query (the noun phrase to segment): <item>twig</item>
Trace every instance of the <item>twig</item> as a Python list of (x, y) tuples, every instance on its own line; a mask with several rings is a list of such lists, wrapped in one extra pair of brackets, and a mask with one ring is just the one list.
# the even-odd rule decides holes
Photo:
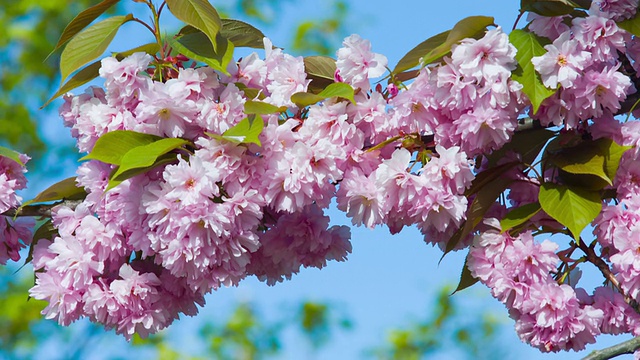
[(602, 360), (609, 359), (625, 354), (633, 354), (636, 350), (640, 349), (640, 337), (637, 337), (616, 345), (600, 350), (595, 350), (581, 360)]
[(53, 207), (60, 205), (69, 207), (74, 209), (84, 200), (65, 200), (49, 204), (30, 205), (20, 208), (16, 208), (10, 209), (1, 214), (2, 215), (12, 217), (51, 217), (51, 212)]

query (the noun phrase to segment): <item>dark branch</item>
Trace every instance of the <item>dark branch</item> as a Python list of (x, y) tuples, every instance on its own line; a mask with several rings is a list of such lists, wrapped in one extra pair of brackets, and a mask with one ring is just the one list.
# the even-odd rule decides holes
[(640, 349), (640, 337), (637, 337), (621, 343), (601, 350), (596, 350), (592, 352), (587, 356), (582, 359), (584, 360), (602, 360), (609, 359), (625, 354), (633, 354), (636, 350)]
[(51, 209), (57, 206), (61, 205), (69, 207), (73, 209), (79, 205), (84, 200), (65, 200), (49, 204), (30, 205), (19, 208), (10, 209), (1, 214), (2, 215), (12, 217), (51, 217)]

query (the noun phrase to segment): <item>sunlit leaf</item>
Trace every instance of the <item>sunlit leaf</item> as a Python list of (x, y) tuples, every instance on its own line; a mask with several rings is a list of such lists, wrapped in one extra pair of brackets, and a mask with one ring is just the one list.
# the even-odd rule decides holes
[(544, 100), (556, 93), (556, 90), (548, 89), (543, 84), (531, 61), (532, 57), (541, 56), (547, 52), (543, 47), (542, 40), (533, 33), (523, 30), (515, 29), (509, 35), (509, 40), (517, 48), (516, 58), (520, 68), (512, 73), (512, 79), (517, 81), (524, 86), (522, 90), (530, 100), (533, 108), (533, 113), (535, 114)]
[(116, 16), (108, 18), (85, 29), (72, 38), (65, 47), (61, 54), (60, 65), (61, 77), (63, 81), (72, 73), (104, 53), (116, 34), (121, 25), (133, 19), (133, 16), (131, 14), (124, 16)]
[(49, 56), (53, 53), (87, 26), (120, 0), (103, 0), (103, 1), (82, 11), (66, 26), (55, 47), (51, 52)]
[(404, 71), (412, 68), (420, 64), (419, 60), (439, 46), (446, 42), (451, 30), (447, 30), (424, 41), (415, 47), (406, 54), (403, 57), (398, 63), (393, 70), (393, 74), (398, 74)]
[(283, 112), (287, 110), (286, 106), (277, 107), (277, 106), (267, 103), (259, 101), (252, 101), (250, 100), (245, 102), (244, 109), (245, 114), (249, 115), (252, 114), (270, 114)]
[(591, 141), (582, 141), (578, 145), (567, 148), (563, 148), (553, 154), (550, 158), (553, 163), (562, 170), (571, 174), (588, 174), (596, 176), (605, 181), (608, 185), (612, 185), (620, 160), (625, 151), (631, 148), (619, 145), (612, 140), (607, 138), (602, 138)]
[(453, 45), (466, 38), (473, 38), (483, 36), (487, 27), (494, 24), (494, 17), (478, 16), (472, 16), (461, 20), (453, 27), (447, 35), (446, 40), (423, 56), (421, 63), (424, 65), (431, 63), (438, 60), (450, 52), (452, 45)]
[(218, 44), (216, 39), (222, 26), (222, 22), (215, 8), (206, 0), (167, 0), (166, 2), (171, 12), (176, 18), (202, 31), (214, 46), (214, 50), (218, 50), (217, 48)]
[(302, 92), (296, 93), (291, 96), (291, 100), (298, 106), (301, 108), (308, 106), (332, 97), (338, 97), (345, 98), (355, 104), (354, 93), (354, 89), (349, 84), (343, 83), (332, 83), (319, 93), (318, 94), (314, 94), (306, 92)]
[(40, 193), (34, 198), (31, 200), (24, 202), (22, 206), (26, 206), (34, 203), (38, 203), (54, 201), (67, 199), (68, 200), (78, 200), (83, 199), (86, 195), (86, 191), (76, 183), (76, 177), (70, 177), (52, 185)]
[(119, 168), (114, 171), (111, 175), (107, 186), (105, 191), (112, 189), (126, 180), (137, 175), (145, 173), (155, 168), (172, 163), (176, 162), (178, 154), (174, 153), (167, 153), (162, 155), (161, 155), (152, 162), (149, 166), (139, 167), (134, 167), (118, 173)]
[(540, 188), (539, 197), (539, 202), (543, 210), (550, 216), (569, 229), (575, 239), (579, 241), (581, 232), (588, 224), (592, 222), (602, 209), (602, 204), (599, 191), (591, 191), (575, 187), (572, 188), (567, 186), (551, 183), (543, 183)]
[(79, 160), (97, 160), (109, 164), (120, 165), (122, 157), (130, 150), (134, 148), (152, 143), (163, 138), (154, 135), (125, 130), (118, 130), (109, 132), (100, 137), (89, 154)]
[(638, 36), (640, 36), (640, 12), (638, 12), (633, 18), (622, 21), (617, 23), (618, 27), (627, 31), (633, 35)]
[(224, 139), (236, 143), (253, 143), (262, 146), (259, 137), (264, 127), (264, 121), (260, 115), (253, 115), (242, 120), (237, 124), (223, 133), (222, 136), (213, 136), (215, 137)]
[(596, 146), (600, 148), (605, 159), (605, 163), (604, 168), (606, 174), (610, 179), (614, 179), (618, 169), (621, 159), (625, 152), (631, 149), (631, 146), (623, 146), (618, 144), (614, 141), (607, 138), (603, 138), (596, 142)]
[(500, 222), (501, 232), (505, 232), (526, 222), (527, 221), (541, 210), (541, 205), (537, 202), (523, 205), (508, 212), (505, 216)]
[(22, 166), (24, 166), (25, 165), (21, 159), (21, 154), (18, 152), (8, 148), (1, 146), (0, 147), (0, 156), (2, 156), (12, 160)]
[(163, 138), (148, 144), (133, 148), (126, 152), (121, 159), (120, 164), (116, 172), (111, 177), (117, 180), (126, 180), (120, 177), (120, 176), (126, 172), (135, 169), (145, 168), (153, 166), (160, 156), (191, 142), (187, 140), (179, 138)]

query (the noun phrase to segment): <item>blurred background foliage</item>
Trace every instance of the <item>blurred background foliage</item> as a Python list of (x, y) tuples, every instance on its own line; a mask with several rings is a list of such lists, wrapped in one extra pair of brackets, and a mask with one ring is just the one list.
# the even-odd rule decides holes
[[(319, 352), (337, 336), (347, 336), (358, 328), (349, 317), (348, 310), (327, 302), (303, 302), (288, 309), (287, 315), (276, 319), (265, 317), (253, 303), (239, 303), (223, 322), (200, 318), (198, 328), (189, 329), (190, 334), (178, 334), (169, 329), (147, 339), (136, 338), (130, 343), (111, 354), (95, 354), (96, 344), (123, 341), (118, 337), (87, 321), (80, 321), (69, 327), (61, 327), (39, 315), (46, 303), (28, 298), (27, 291), (34, 283), (29, 271), (19, 271), (14, 267), (0, 267), (0, 359), (83, 359), (91, 357), (122, 359), (150, 357), (160, 359), (265, 359), (285, 356), (287, 350), (282, 341), (284, 331), (293, 331), (304, 339), (310, 355)], [(73, 145), (51, 149), (41, 130), (45, 121), (54, 119), (55, 105), (38, 110), (59, 85), (58, 68), (59, 53), (48, 56), (63, 29), (77, 13), (99, 1), (95, 0), (30, 0), (14, 1), (2, 0), (0, 8), (0, 68), (0, 144), (28, 154), (34, 158), (29, 164), (30, 176), (46, 176), (51, 169), (51, 152), (58, 152), (57, 157), (74, 157)], [(457, 358), (497, 358), (496, 330), (500, 323), (486, 313), (479, 324), (468, 319), (478, 319), (482, 309), (461, 307), (446, 287), (427, 309), (430, 317), (390, 331), (387, 339), (381, 339), (368, 350), (363, 348), (363, 357), (384, 359), (419, 359), (441, 352), (455, 352)], [(333, 0), (324, 4), (330, 9), (328, 15), (317, 14), (312, 18), (301, 18), (287, 24), (290, 43), (284, 45), (288, 52), (299, 55), (333, 55), (344, 37), (356, 29), (347, 26), (348, 5), (346, 1)], [(267, 32), (270, 28), (283, 25), (278, 16), (280, 8), (297, 0), (235, 0), (216, 5), (222, 15), (247, 21)], [(176, 336), (189, 336), (203, 351), (196, 355), (167, 340)], [(112, 13), (123, 13), (133, 2), (124, 0), (112, 9)], [(475, 312), (473, 317), (465, 316), (468, 311)]]

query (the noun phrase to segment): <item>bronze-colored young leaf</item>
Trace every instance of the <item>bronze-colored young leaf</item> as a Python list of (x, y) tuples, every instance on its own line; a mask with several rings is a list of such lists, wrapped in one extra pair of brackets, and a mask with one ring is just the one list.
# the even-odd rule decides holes
[(208, 37), (217, 52), (217, 45), (216, 38), (222, 26), (222, 22), (215, 8), (210, 4), (208, 0), (166, 0), (169, 9), (174, 16), (180, 20), (200, 30)]
[(334, 77), (336, 70), (336, 60), (332, 58), (324, 56), (310, 56), (304, 58), (305, 71), (307, 74), (307, 78), (311, 80), (311, 82), (308, 87), (308, 92), (316, 94), (320, 93), (324, 89), (335, 81)]
[(247, 47), (260, 49), (264, 48), (264, 43), (263, 41), (265, 36), (260, 30), (249, 24), (242, 21), (230, 19), (221, 19), (222, 26), (220, 30), (220, 34), (231, 41), (235, 47)]
[(26, 206), (31, 204), (61, 200), (65, 199), (70, 200), (78, 200), (83, 199), (86, 195), (86, 191), (76, 183), (76, 177), (74, 176), (55, 183), (43, 191), (39, 193), (36, 197), (31, 200), (24, 202), (21, 206)]
[(435, 47), (424, 56), (421, 61), (422, 65), (426, 65), (435, 62), (450, 52), (453, 45), (466, 38), (478, 38), (484, 36), (487, 27), (494, 24), (494, 18), (485, 16), (472, 16), (461, 20), (453, 27), (447, 35), (446, 40), (441, 44)]
[(82, 11), (66, 26), (56, 45), (49, 55), (49, 56), (61, 47), (72, 38), (111, 7), (121, 0), (103, 0), (103, 1), (93, 6)]
[(570, 0), (521, 0), (521, 10), (526, 11), (533, 12), (540, 15), (549, 17), (565, 15), (573, 12), (575, 8), (580, 8), (581, 6)]
[(402, 57), (402, 58), (398, 63), (393, 70), (393, 74), (398, 74), (404, 71), (412, 68), (420, 64), (420, 59), (445, 42), (450, 34), (451, 30), (447, 30), (428, 39), (419, 44)]
[(160, 46), (157, 42), (153, 42), (138, 46), (132, 49), (120, 52), (114, 53), (111, 55), (120, 61), (129, 56), (133, 54), (138, 52), (142, 52), (146, 53), (150, 55), (154, 55), (160, 50)]
[(125, 23), (133, 19), (133, 16), (130, 14), (125, 16), (116, 16), (108, 18), (85, 29), (72, 38), (65, 47), (61, 55), (60, 64), (61, 77), (62, 81), (66, 80), (69, 75), (96, 58), (103, 54), (115, 36), (119, 28)]

